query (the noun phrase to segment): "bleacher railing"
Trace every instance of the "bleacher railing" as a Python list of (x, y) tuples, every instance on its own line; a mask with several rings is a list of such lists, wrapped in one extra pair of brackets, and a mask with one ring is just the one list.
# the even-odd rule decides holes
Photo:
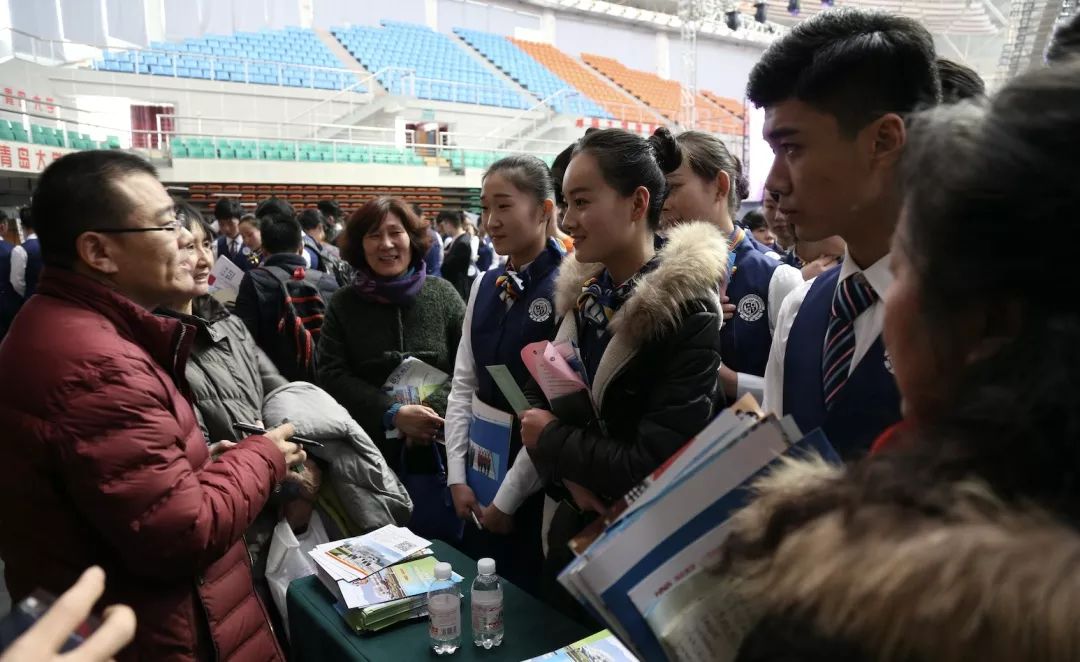
[[(406, 129), (403, 134), (393, 127), (385, 127), (305, 122), (282, 122), (220, 117), (188, 116), (177, 114), (162, 114), (157, 117), (157, 127), (161, 139), (159, 144), (168, 145), (171, 135), (221, 137), (245, 140), (282, 140), (321, 143), (393, 144), (404, 147), (412, 143), (415, 137), (415, 130)], [(320, 138), (319, 135), (328, 131), (341, 137)], [(165, 129), (171, 121), (173, 128), (171, 132)]]
[[(536, 98), (525, 93), (509, 90), (504, 86), (494, 86), (416, 76), (415, 71), (410, 70), (411, 75), (402, 77), (389, 77), (389, 80), (383, 80), (383, 85), (390, 94), (394, 94), (447, 102), (480, 105), (497, 106), (496, 100), (515, 99), (524, 106), (529, 107), (536, 103)], [(436, 99), (432, 97), (450, 97)]]
[[(321, 79), (316, 76), (318, 72), (359, 79), (358, 72), (352, 69), (324, 67), (312, 65), (199, 53), (190, 53), (182, 51), (146, 49), (105, 49), (102, 54), (103, 60), (92, 60), (91, 67), (96, 70), (152, 76), (170, 76), (176, 78), (201, 79), (197, 76), (179, 74), (181, 69), (204, 70), (202, 66), (184, 66), (183, 60), (204, 61), (208, 63), (209, 81), (235, 82), (297, 88), (339, 90), (338, 86), (330, 87), (316, 85)], [(132, 64), (132, 70), (109, 68), (110, 62), (119, 65)], [(358, 81), (354, 81), (349, 87), (355, 90)], [(166, 64), (159, 63), (158, 58), (166, 58)], [(290, 80), (303, 81), (297, 84), (289, 84)], [(264, 69), (270, 69), (270, 73), (264, 73)]]
[(75, 42), (48, 39), (9, 27), (0, 28), (0, 60), (12, 57), (36, 62), (42, 64), (53, 66), (84, 64), (97, 54), (103, 47)]

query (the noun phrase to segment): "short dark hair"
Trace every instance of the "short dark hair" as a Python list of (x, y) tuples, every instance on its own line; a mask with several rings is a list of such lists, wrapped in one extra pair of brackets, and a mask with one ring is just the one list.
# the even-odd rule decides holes
[(547, 165), (537, 157), (524, 154), (501, 158), (489, 166), (482, 178), (482, 182), (495, 173), (502, 175), (518, 190), (528, 194), (541, 206), (546, 199), (554, 200), (554, 189), (550, 171)]
[(285, 200), (274, 196), (273, 196), (258, 203), (255, 212), (256, 217), (260, 219), (273, 214), (290, 217), (294, 219), (297, 217), (293, 206)]
[(243, 208), (240, 202), (233, 198), (223, 198), (218, 200), (214, 208), (214, 217), (219, 221), (223, 220), (238, 219), (243, 215)]
[(655, 231), (659, 227), (664, 195), (666, 188), (666, 179), (657, 159), (662, 146), (660, 139), (654, 136), (647, 139), (623, 129), (602, 129), (585, 135), (575, 146), (573, 154), (575, 158), (582, 153), (591, 154), (596, 160), (604, 180), (609, 186), (625, 197), (631, 196), (638, 187), (645, 187), (651, 195), (646, 217), (649, 227)]
[(213, 240), (217, 237), (212, 228), (201, 213), (189, 203), (185, 200), (174, 197), (174, 209), (177, 219), (184, 227), (190, 231), (194, 226), (198, 225), (204, 233), (205, 237), (209, 240)]
[(303, 244), (301, 226), (293, 216), (275, 211), (259, 216), (259, 225), (262, 241), (262, 246), (267, 254), (297, 254)]
[(24, 228), (34, 228), (33, 218), (30, 206), (23, 206), (18, 210), (19, 222)]
[(26, 227), (33, 227), (40, 241), (43, 260), (46, 264), (69, 267), (77, 260), (76, 241), (79, 236), (95, 227), (122, 227), (122, 222), (132, 211), (136, 204), (114, 186), (117, 180), (135, 174), (147, 174), (157, 178), (157, 171), (147, 160), (133, 154), (117, 150), (87, 150), (68, 154), (50, 164), (41, 175), (33, 194), (31, 206), (25, 216), (20, 212), (21, 220)]
[(363, 240), (366, 235), (381, 224), (388, 214), (392, 213), (400, 218), (410, 239), (411, 264), (415, 265), (422, 261), (430, 245), (430, 236), (419, 219), (403, 199), (391, 197), (381, 197), (371, 200), (352, 214), (345, 226), (342, 246), (340, 252), (343, 259), (357, 270), (369, 269), (364, 252)]
[(436, 217), (436, 224), (447, 223), (456, 228), (460, 228), (464, 227), (465, 221), (464, 213), (459, 210), (441, 210)]
[(769, 107), (789, 99), (797, 99), (836, 117), (839, 126), (848, 135), (853, 135), (872, 121), (887, 113), (906, 115), (922, 107), (937, 105), (941, 95), (933, 38), (923, 26), (913, 19), (879, 12), (843, 8), (822, 12), (798, 24), (769, 47), (750, 73), (746, 96), (758, 107)]
[(322, 226), (325, 220), (323, 214), (316, 208), (309, 208), (302, 211), (298, 217), (298, 221), (302, 229), (306, 232)]
[(254, 225), (258, 226), (258, 220), (257, 216), (253, 213), (245, 213), (240, 217), (239, 222), (240, 223), (250, 222)]
[(1080, 13), (1075, 13), (1067, 20), (1057, 26), (1051, 38), (1045, 54), (1046, 63), (1053, 65), (1064, 62), (1080, 54)]
[(340, 218), (343, 214), (342, 208), (340, 206), (337, 202), (331, 199), (324, 199), (317, 202), (317, 208), (324, 216), (329, 217)]
[(768, 226), (764, 214), (760, 211), (755, 209), (748, 212), (743, 216), (741, 223), (745, 228), (751, 231), (767, 230)]
[(983, 79), (971, 68), (946, 58), (937, 58), (937, 67), (942, 89), (942, 102), (949, 104), (965, 100), (986, 97), (986, 88)]

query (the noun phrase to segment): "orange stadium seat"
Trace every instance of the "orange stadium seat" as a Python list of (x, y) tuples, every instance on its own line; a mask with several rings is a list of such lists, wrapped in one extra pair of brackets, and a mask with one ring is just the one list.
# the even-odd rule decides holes
[(635, 105), (632, 99), (628, 98), (599, 78), (580, 63), (552, 45), (514, 39), (510, 38), (512, 42), (560, 77), (607, 110), (614, 118), (625, 121), (638, 122), (654, 122), (655, 118)]
[[(593, 54), (582, 53), (582, 58), (587, 64), (635, 97), (655, 110), (669, 120), (675, 122), (682, 121), (682, 85), (677, 81), (665, 79), (655, 74), (629, 68), (614, 59)], [(741, 127), (727, 110), (699, 92), (695, 101), (695, 105), (697, 117), (696, 128), (707, 131), (731, 135), (742, 135)]]

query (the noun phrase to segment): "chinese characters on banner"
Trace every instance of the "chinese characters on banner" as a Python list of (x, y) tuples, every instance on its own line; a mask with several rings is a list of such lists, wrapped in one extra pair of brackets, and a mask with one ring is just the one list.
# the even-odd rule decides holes
[(46, 148), (41, 146), (9, 141), (0, 141), (0, 170), (33, 173), (40, 173), (53, 161), (58, 160), (61, 156), (76, 150), (52, 147)]
[[(52, 115), (59, 115), (58, 109), (53, 98), (36, 95), (29, 96), (24, 90), (20, 90), (9, 86), (3, 86), (3, 106), (19, 107), (22, 111), (39, 112), (43, 112)], [(24, 101), (26, 107), (21, 107)]]

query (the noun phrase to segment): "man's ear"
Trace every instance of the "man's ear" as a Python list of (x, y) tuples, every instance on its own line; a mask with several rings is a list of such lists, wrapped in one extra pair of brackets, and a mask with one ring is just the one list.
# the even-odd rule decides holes
[(117, 248), (113, 240), (100, 233), (92, 232), (84, 232), (76, 238), (76, 252), (78, 259), (90, 269), (101, 274), (112, 275), (119, 271), (119, 267), (114, 258)]
[(892, 169), (896, 167), (906, 142), (906, 127), (902, 118), (894, 113), (889, 113), (874, 121), (868, 128), (869, 155), (871, 167)]

